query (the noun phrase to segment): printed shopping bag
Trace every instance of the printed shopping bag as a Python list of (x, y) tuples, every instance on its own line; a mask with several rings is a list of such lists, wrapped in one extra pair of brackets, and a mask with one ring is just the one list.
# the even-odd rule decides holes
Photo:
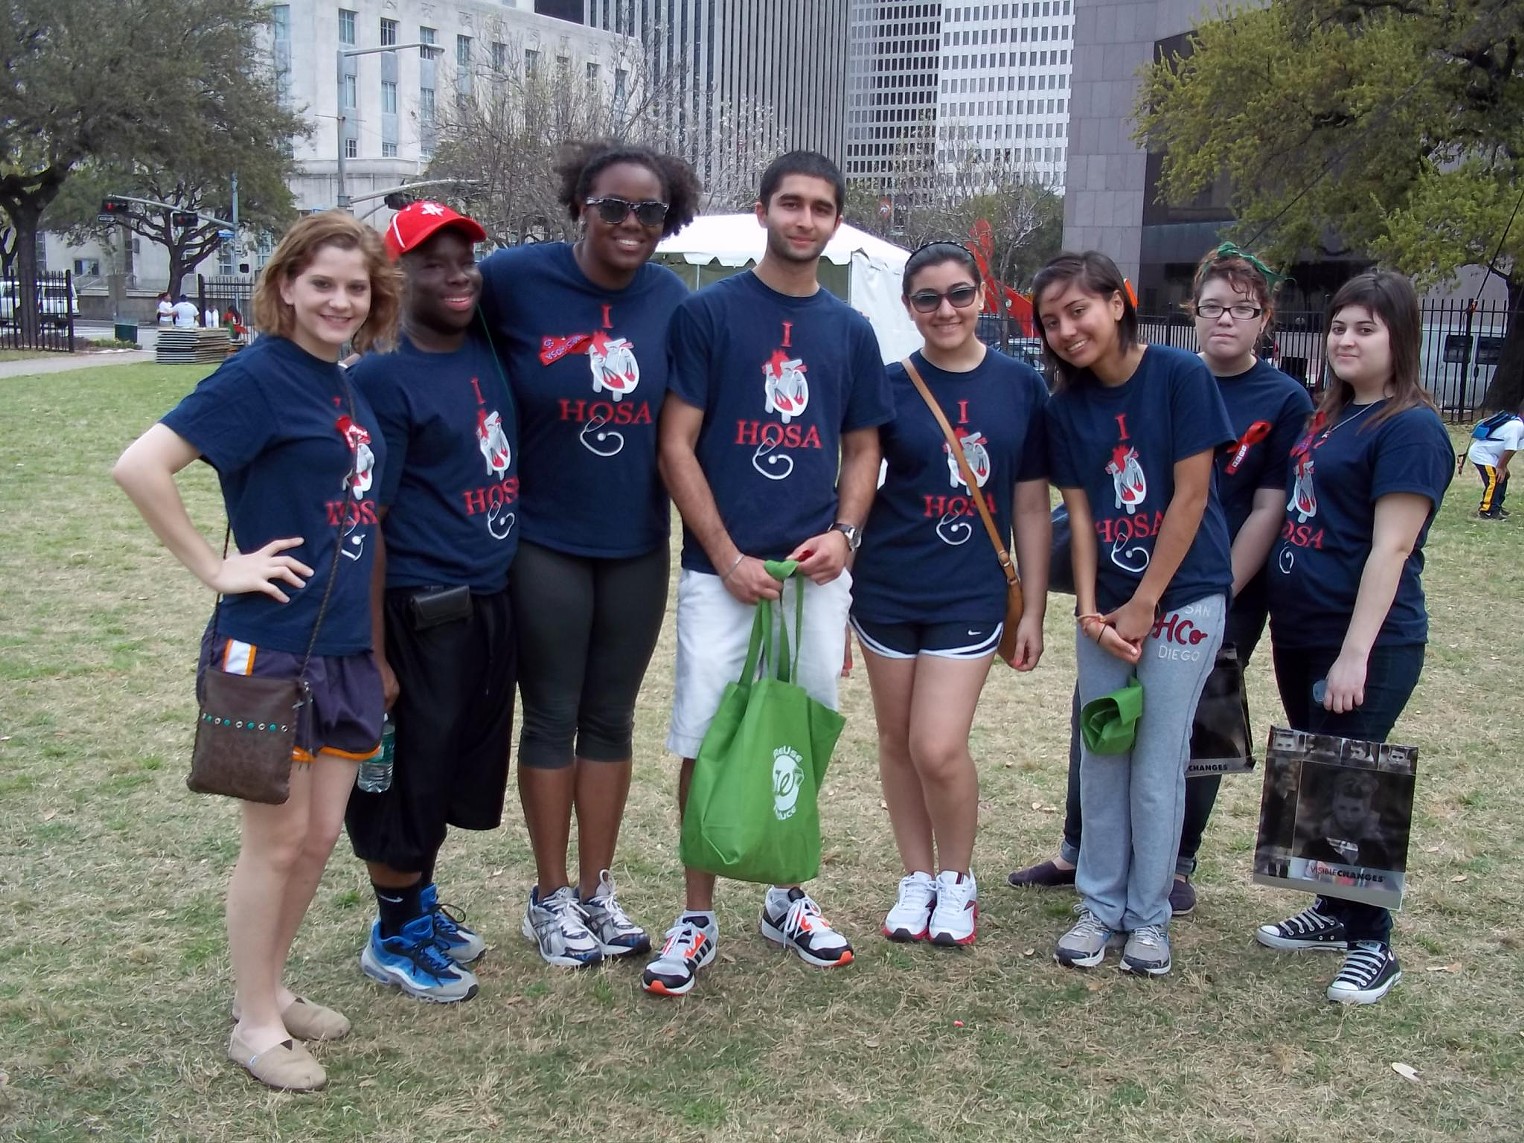
[(1404, 891), (1418, 752), (1414, 746), (1378, 743), (1272, 727), (1266, 755), (1261, 813), (1253, 870), (1253, 881), (1396, 909), (1400, 908)]
[(1234, 644), (1222, 644), (1196, 708), (1186, 777), (1251, 772), (1256, 764), (1252, 751), (1248, 704), (1242, 664)]
[[(767, 600), (757, 604), (746, 662), (739, 679), (728, 685), (696, 759), (682, 825), (680, 852), (684, 865), (733, 879), (770, 884), (790, 884), (808, 881), (818, 874), (821, 852), (818, 795), (831, 754), (845, 721), (840, 714), (810, 697), (795, 681), (803, 610), (804, 583), (796, 582), (792, 655), (787, 622), (780, 619), (774, 641), (773, 607)], [(767, 570), (781, 580), (794, 575), (794, 563), (769, 561)]]

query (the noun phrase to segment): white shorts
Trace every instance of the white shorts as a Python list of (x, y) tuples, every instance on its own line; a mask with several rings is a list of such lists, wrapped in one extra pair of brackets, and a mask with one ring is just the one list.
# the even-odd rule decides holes
[[(738, 680), (745, 663), (755, 610), (732, 597), (716, 574), (682, 570), (677, 589), (677, 649), (672, 720), (666, 745), (669, 751), (683, 758), (695, 758), (728, 683)], [(784, 584), (783, 606), (773, 610), (786, 616), (792, 630), (796, 592), (802, 584), (806, 594), (797, 681), (813, 698), (836, 710), (838, 703), (837, 686), (845, 655), (847, 618), (851, 602), (851, 574), (846, 571), (824, 587), (797, 577)]]

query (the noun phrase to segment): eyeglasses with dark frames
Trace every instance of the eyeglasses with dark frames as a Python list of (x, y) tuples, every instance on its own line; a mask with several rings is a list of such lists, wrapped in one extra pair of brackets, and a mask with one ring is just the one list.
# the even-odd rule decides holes
[(1194, 304), (1194, 312), (1196, 316), (1208, 320), (1218, 320), (1226, 310), (1236, 320), (1251, 320), (1258, 317), (1264, 312), (1263, 308), (1246, 303), (1242, 303), (1226, 306), (1216, 302), (1203, 302)]
[(659, 226), (664, 222), (670, 205), (657, 200), (647, 200), (636, 202), (613, 196), (586, 199), (586, 206), (596, 208), (602, 221), (609, 225), (617, 225), (623, 222), (633, 210), (639, 224), (649, 227)]
[(917, 291), (907, 297), (914, 311), (924, 314), (934, 313), (940, 306), (944, 298), (954, 309), (964, 309), (973, 304), (979, 293), (979, 287), (972, 285), (959, 285), (943, 293), (930, 290)]

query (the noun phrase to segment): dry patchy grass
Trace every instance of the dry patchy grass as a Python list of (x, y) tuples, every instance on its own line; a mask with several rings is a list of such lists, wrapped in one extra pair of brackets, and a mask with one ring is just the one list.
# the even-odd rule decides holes
[[(664, 1003), (639, 992), (637, 963), (573, 974), (544, 967), (516, 931), (532, 869), (518, 815), (493, 834), (454, 836), (441, 861), (442, 884), (494, 946), (481, 966), (482, 994), (468, 1005), (435, 1009), (375, 989), (355, 964), (371, 908), (363, 872), (341, 843), (295, 951), (293, 981), (356, 1020), (350, 1039), (320, 1049), (331, 1087), (308, 1098), (264, 1093), (224, 1061), (228, 988), (220, 896), (237, 847), (234, 807), (185, 792), (193, 648), (211, 601), (156, 545), (106, 475), (111, 458), (199, 376), (195, 368), (138, 365), (0, 383), (0, 566), (6, 591), (0, 635), (0, 1135), (21, 1139), (605, 1139), (731, 1140), (1066, 1139), (1091, 1130), (1118, 1138), (1454, 1140), (1518, 1138), (1524, 1053), (1520, 912), (1518, 653), (1513, 646), (1524, 524), (1474, 522), (1475, 480), (1459, 479), (1431, 538), (1428, 578), (1435, 630), (1425, 677), (1395, 736), (1423, 748), (1408, 909), (1397, 922), (1407, 979), (1382, 1005), (1347, 1011), (1321, 998), (1335, 960), (1273, 954), (1252, 944), (1252, 925), (1301, 907), (1304, 898), (1251, 886), (1248, 873), (1258, 780), (1228, 778), (1204, 849), (1199, 914), (1175, 925), (1176, 971), (1161, 982), (1060, 970), (1047, 955), (1073, 898), (1006, 890), (1003, 872), (1055, 848), (1061, 821), (1072, 650), (1065, 600), (1054, 600), (1049, 656), (1035, 677), (996, 672), (981, 707), (975, 742), (984, 787), (976, 864), (984, 878), (982, 938), (971, 951), (894, 946), (875, 935), (899, 873), (877, 787), (867, 683), (860, 670), (843, 685), (849, 722), (823, 799), (828, 861), (816, 891), (859, 949), (850, 969), (821, 973), (770, 949), (754, 932), (757, 890), (733, 884), (721, 891), (722, 955), (688, 999)], [(681, 903), (671, 760), (662, 753), (672, 654), (670, 623), (641, 698), (635, 778), (618, 871), (630, 911), (659, 931)], [(204, 469), (186, 477), (194, 516), (212, 533), (221, 525), (213, 482)], [(1256, 728), (1277, 716), (1266, 653), (1250, 669)], [(1419, 1069), (1417, 1084), (1396, 1075), (1392, 1061)]]

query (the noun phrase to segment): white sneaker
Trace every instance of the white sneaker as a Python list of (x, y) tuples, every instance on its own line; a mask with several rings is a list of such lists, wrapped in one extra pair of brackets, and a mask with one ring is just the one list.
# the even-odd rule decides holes
[(936, 879), (936, 904), (930, 918), (929, 938), (933, 943), (944, 946), (956, 946), (972, 944), (976, 937), (978, 914), (977, 887), (975, 878), (971, 871), (964, 873), (944, 869)]
[(805, 962), (820, 967), (832, 967), (850, 964), (853, 959), (853, 950), (844, 936), (834, 929), (821, 913), (817, 904), (799, 887), (791, 887), (785, 897), (780, 890), (769, 890), (765, 897), (759, 924), (760, 931), (766, 939), (793, 951)]
[(936, 900), (936, 883), (928, 873), (916, 870), (900, 880), (897, 901), (886, 917), (882, 927), (883, 935), (892, 941), (907, 942), (925, 940), (928, 936), (928, 926)]
[(586, 918), (573, 887), (565, 886), (544, 898), (539, 898), (539, 887), (535, 886), (531, 891), (521, 928), (524, 935), (537, 943), (540, 954), (547, 963), (563, 967), (581, 967), (597, 963), (603, 958), (599, 943), (587, 927)]
[(601, 870), (596, 893), (581, 901), (585, 922), (605, 957), (614, 957), (647, 952), (651, 947), (650, 937), (640, 926), (630, 919), (618, 901), (609, 871)]
[(664, 943), (657, 957), (648, 964), (642, 974), (643, 989), (656, 995), (681, 996), (692, 990), (699, 969), (708, 965), (715, 957), (718, 931), (716, 923), (702, 924), (700, 918), (681, 914), (666, 934)]

